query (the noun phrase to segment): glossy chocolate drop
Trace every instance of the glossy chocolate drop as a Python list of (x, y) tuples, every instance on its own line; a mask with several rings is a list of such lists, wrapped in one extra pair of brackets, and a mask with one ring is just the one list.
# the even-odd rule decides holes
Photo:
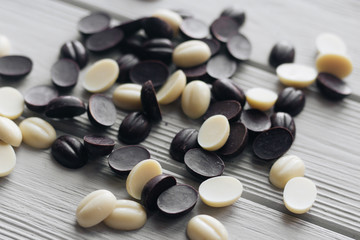
[(234, 100), (238, 101), (241, 105), (243, 107), (244, 107), (246, 100), (245, 94), (243, 90), (235, 83), (232, 80), (228, 79), (219, 79), (214, 82), (213, 82), (211, 91), (216, 100)]
[(261, 132), (267, 130), (271, 127), (271, 122), (269, 116), (265, 113), (259, 110), (253, 109), (249, 109), (242, 111), (241, 116), (240, 118), (242, 123), (247, 127), (247, 129), (253, 132)]
[(206, 23), (201, 20), (194, 18), (187, 18), (183, 20), (180, 26), (180, 31), (182, 35), (183, 36), (188, 39), (201, 39), (206, 38), (209, 34), (209, 28)]
[(221, 16), (225, 16), (230, 17), (237, 22), (237, 23), (239, 27), (243, 25), (245, 21), (246, 17), (245, 10), (240, 8), (238, 8), (234, 6), (224, 9), (223, 12), (222, 11)]
[(231, 56), (240, 61), (244, 61), (249, 59), (251, 54), (252, 47), (250, 42), (244, 35), (240, 34), (235, 34), (237, 35), (234, 35), (230, 38), (229, 39), (226, 45), (227, 49)]
[(133, 112), (126, 116), (123, 120), (120, 126), (118, 134), (118, 139), (124, 143), (127, 144), (137, 144), (144, 140), (149, 134), (151, 129), (151, 124), (150, 122), (144, 114), (140, 112)]
[(187, 151), (191, 149), (199, 147), (197, 140), (198, 134), (198, 130), (194, 129), (184, 129), (182, 130), (176, 134), (171, 143), (170, 148), (170, 154), (174, 160), (181, 162), (184, 162), (184, 156)]
[(350, 88), (344, 81), (337, 77), (331, 74), (327, 73), (319, 73), (317, 77), (316, 82), (318, 88), (323, 95), (329, 99), (334, 100), (340, 100), (350, 95), (352, 91), (351, 90)]
[(289, 130), (285, 128), (279, 127), (274, 127), (259, 134), (255, 139), (253, 143), (253, 151), (256, 156), (261, 159), (266, 160), (271, 160), (276, 159), (280, 157), (289, 150), (293, 142), (293, 136)]
[(58, 97), (59, 93), (58, 94), (58, 90), (51, 86), (44, 85), (41, 85), (33, 87), (31, 89), (27, 90), (24, 96), (24, 100), (27, 107), (31, 110), (36, 112), (40, 112), (44, 110), (50, 101)]
[(284, 63), (290, 63), (294, 62), (295, 54), (295, 50), (294, 46), (290, 43), (286, 41), (281, 41), (277, 43), (276, 43), (272, 49), (269, 58), (269, 64), (275, 68)]
[(110, 138), (105, 136), (93, 135), (88, 135), (83, 137), (84, 145), (85, 149), (86, 149), (89, 156), (105, 156), (111, 153), (115, 145), (115, 141)]
[(110, 17), (107, 13), (101, 12), (95, 12), (81, 19), (78, 24), (78, 31), (83, 34), (86, 35), (94, 34), (102, 31), (108, 28), (109, 28), (110, 22)]
[(239, 25), (231, 18), (227, 16), (222, 16), (214, 21), (211, 25), (210, 28), (211, 33), (213, 37), (220, 41), (220, 42), (225, 43), (229, 40), (229, 38), (238, 33)]
[(150, 154), (148, 150), (146, 148), (139, 146), (125, 146), (119, 148), (115, 150), (109, 155), (108, 159), (108, 163), (111, 169), (116, 173), (120, 175), (127, 175), (132, 169), (135, 165), (142, 161), (150, 158)]
[(85, 149), (82, 143), (76, 138), (72, 136), (68, 135), (63, 135), (56, 139), (51, 148), (51, 152), (55, 160), (63, 166), (68, 168), (75, 169), (79, 168), (83, 166), (87, 163), (87, 154)]
[(88, 50), (94, 52), (104, 52), (113, 48), (120, 44), (123, 39), (124, 35), (121, 29), (113, 28), (112, 29), (108, 29), (90, 36), (86, 41), (85, 45)]
[(303, 91), (302, 90), (298, 90), (292, 87), (287, 87), (280, 92), (274, 106), (274, 111), (279, 112), (284, 112), (288, 113), (292, 116), (295, 116), (300, 113), (303, 109), (305, 105), (305, 95)]
[(225, 157), (232, 157), (236, 156), (242, 152), (245, 148), (248, 142), (249, 137), (248, 135), (248, 131), (246, 127), (243, 123), (239, 122), (233, 122), (231, 123), (230, 124), (230, 134), (227, 141), (223, 147), (217, 151), (218, 154)]
[(50, 118), (70, 118), (81, 115), (82, 114), (86, 111), (85, 105), (82, 100), (76, 97), (72, 96), (60, 96), (50, 101), (45, 110), (45, 115)]
[(51, 76), (52, 82), (59, 90), (63, 90), (64, 91), (69, 90), (74, 87), (77, 83), (78, 81), (79, 71), (80, 71), (78, 66), (77, 63), (70, 59), (66, 59), (64, 58), (59, 60), (52, 66), (51, 71)]
[(63, 58), (67, 58), (72, 60), (76, 62), (81, 70), (87, 63), (89, 58), (88, 55), (88, 53), (85, 47), (80, 41), (75, 40), (73, 41), (69, 41), (64, 44), (61, 48), (60, 53), (62, 57)]
[(142, 191), (141, 197), (141, 201), (145, 208), (149, 210), (155, 210), (158, 208), (157, 204), (157, 200), (161, 193), (173, 186), (176, 185), (176, 179), (172, 176), (164, 174), (163, 174), (156, 176), (148, 181), (145, 185)]
[(220, 114), (225, 116), (229, 121), (236, 121), (239, 119), (242, 108), (239, 102), (234, 100), (224, 100), (226, 101), (221, 101), (212, 103), (203, 117), (204, 119), (205, 120), (211, 117), (211, 116), (218, 115)]
[(175, 217), (180, 216), (187, 213), (193, 209), (197, 202), (198, 198), (198, 192), (194, 188), (189, 185), (184, 184), (180, 184), (171, 187), (160, 194), (157, 201), (157, 205), (160, 211), (164, 214), (171, 217)]
[(88, 107), (87, 114), (88, 112), (88, 117), (90, 121), (94, 126), (101, 127), (109, 127), (113, 125), (115, 123), (116, 119), (116, 109), (114, 104), (112, 100), (106, 96), (101, 94), (93, 94), (89, 99)]
[(160, 108), (156, 97), (156, 93), (153, 85), (151, 79), (143, 84), (141, 91), (141, 101), (144, 113), (148, 118), (150, 121), (154, 122), (158, 122), (162, 120), (162, 118)]
[(146, 34), (149, 38), (166, 38), (171, 39), (173, 36), (173, 31), (170, 25), (164, 21), (156, 17), (150, 17), (143, 20), (143, 28)]
[(132, 54), (125, 54), (117, 59), (116, 62), (118, 63), (120, 72), (119, 75), (118, 80), (121, 82), (129, 82), (130, 80), (129, 75), (130, 69), (136, 65), (138, 62), (139, 64), (139, 58), (136, 56)]
[(222, 175), (223, 171), (224, 171), (225, 165), (221, 158), (217, 154), (213, 152), (206, 151), (200, 148), (193, 148), (186, 152), (184, 156), (184, 162), (188, 171), (194, 176), (203, 180), (213, 177)]
[(144, 43), (143, 47), (145, 56), (147, 59), (158, 60), (168, 64), (169, 63), (171, 62), (173, 50), (173, 46), (172, 42), (168, 39), (164, 38), (156, 38), (148, 41)]
[(207, 72), (209, 76), (215, 79), (218, 79), (229, 78), (236, 72), (237, 66), (237, 62), (231, 58), (224, 54), (220, 54), (213, 57), (208, 61), (207, 66)]
[(15, 79), (24, 77), (31, 72), (33, 64), (30, 58), (26, 57), (27, 56), (14, 55), (10, 55), (8, 56), (0, 57), (0, 77), (7, 78), (11, 78)]
[(295, 123), (293, 119), (288, 113), (282, 112), (275, 112), (277, 113), (273, 113), (270, 118), (271, 120), (271, 127), (282, 127), (288, 129), (292, 134), (295, 139), (296, 132), (296, 128)]
[(130, 71), (130, 80), (134, 83), (136, 83), (142, 85), (149, 80), (151, 80), (155, 88), (162, 86), (166, 81), (169, 75), (169, 71), (167, 66), (163, 63), (159, 61), (153, 60), (146, 60), (148, 61), (144, 61), (140, 62), (133, 67)]

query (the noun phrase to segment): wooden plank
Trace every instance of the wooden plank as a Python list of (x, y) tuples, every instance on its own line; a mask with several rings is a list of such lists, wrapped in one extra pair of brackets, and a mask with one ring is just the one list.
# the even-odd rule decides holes
[[(297, 139), (290, 152), (301, 156), (307, 164), (307, 176), (314, 180), (319, 188), (319, 199), (309, 214), (296, 217), (290, 216), (281, 204), (281, 192), (271, 187), (266, 177), (271, 164), (253, 162), (249, 148), (240, 156), (227, 162), (226, 174), (238, 177), (245, 185), (244, 198), (232, 207), (220, 210), (209, 209), (199, 203), (194, 212), (178, 220), (170, 221), (156, 215), (151, 217), (144, 229), (137, 231), (135, 236), (144, 239), (158, 239), (160, 234), (153, 230), (162, 230), (161, 236), (176, 231), (175, 239), (185, 238), (184, 227), (188, 219), (197, 213), (210, 213), (220, 217), (229, 229), (232, 236), (241, 236), (252, 239), (264, 238), (264, 234), (273, 238), (284, 236), (299, 236), (299, 238), (346, 238), (336, 232), (355, 238), (359, 233), (359, 192), (357, 159), (359, 155), (358, 125), (356, 120), (359, 116), (359, 103), (350, 99), (343, 102), (334, 104), (324, 100), (312, 91), (307, 91), (308, 100), (306, 109), (296, 120), (298, 131)], [(125, 181), (113, 176), (103, 159), (94, 160), (82, 170), (70, 171), (61, 167), (52, 160), (48, 150), (41, 152), (23, 146), (17, 150), (18, 164), (14, 172), (6, 178), (1, 179), (2, 194), (0, 198), (1, 206), (1, 222), (5, 224), (0, 233), (9, 238), (16, 236), (26, 238), (80, 238), (115, 238), (120, 232), (109, 230), (102, 225), (89, 230), (82, 229), (76, 225), (74, 215), (76, 206), (83, 196), (95, 189), (107, 188), (113, 191), (117, 197), (128, 198), (124, 187)], [(79, 18), (86, 15), (89, 11), (57, 2), (36, 0), (29, 3), (25, 1), (8, 1), (0, 10), (0, 18), (7, 21), (0, 21), (0, 28), (12, 41), (15, 53), (22, 53), (31, 57), (35, 62), (34, 70), (27, 78), (16, 82), (12, 81), (0, 80), (0, 86), (11, 85), (17, 87), (23, 92), (31, 86), (39, 84), (49, 83), (49, 69), (56, 60), (59, 48), (66, 40), (78, 38), (76, 24)], [(168, 152), (169, 144), (172, 138), (182, 127), (200, 127), (200, 121), (188, 120), (178, 109), (179, 101), (169, 106), (163, 107), (164, 121), (154, 127), (149, 138), (143, 143), (151, 152), (153, 157), (159, 160), (167, 173), (173, 174), (182, 182), (188, 182), (196, 187), (199, 183), (187, 173), (183, 165), (170, 159)], [(275, 76), (270, 73), (244, 64), (234, 78), (245, 90), (253, 86), (264, 86), (274, 89), (280, 89)], [(68, 133), (81, 137), (88, 133), (96, 132), (89, 123), (85, 114), (72, 120), (50, 122), (58, 129), (58, 134)], [(126, 113), (118, 111), (119, 119), (115, 125), (104, 132), (116, 140), (118, 126)], [(71, 93), (86, 100), (89, 96), (79, 84)], [(134, 233), (121, 233), (126, 238), (134, 238)], [(38, 115), (26, 110), (24, 116)], [(337, 142), (328, 141), (336, 136)], [(329, 127), (335, 128), (333, 132), (328, 131)], [(273, 229), (282, 229), (274, 234)], [(106, 93), (111, 95), (113, 89)], [(222, 211), (229, 213), (222, 215)]]

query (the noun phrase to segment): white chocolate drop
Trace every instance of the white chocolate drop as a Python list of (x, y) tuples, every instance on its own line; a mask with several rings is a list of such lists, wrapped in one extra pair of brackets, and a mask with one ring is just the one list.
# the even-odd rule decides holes
[(8, 55), (9, 55), (9, 54), (11, 50), (11, 45), (9, 39), (4, 35), (0, 35), (0, 57), (2, 57)]
[(182, 70), (178, 70), (172, 74), (168, 79), (166, 82), (157, 93), (157, 99), (160, 104), (168, 104), (174, 101), (178, 98), (179, 98), (183, 91), (185, 87), (186, 83), (186, 76)]
[(182, 109), (185, 114), (189, 117), (193, 119), (196, 119), (202, 116), (207, 110), (209, 106), (211, 98), (211, 94), (210, 89), (206, 83), (202, 81), (198, 80), (196, 80), (187, 84), (184, 89), (182, 94), (181, 103)]
[(353, 65), (351, 60), (348, 56), (343, 54), (329, 53), (324, 53), (326, 54), (321, 54), (317, 57), (316, 62), (316, 67), (319, 73), (320, 72), (324, 72), (332, 74), (336, 76), (341, 79), (346, 77), (347, 76), (351, 73), (353, 69)]
[(317, 36), (315, 43), (317, 49), (319, 53), (335, 53), (344, 54), (348, 51), (346, 45), (342, 39), (338, 36), (334, 34), (330, 33), (322, 33)]
[(284, 63), (286, 64), (282, 64), (276, 68), (276, 72), (278, 77), (280, 80), (280, 82), (287, 86), (291, 86), (301, 88), (306, 87), (312, 84), (315, 80), (317, 76), (317, 72), (314, 68), (299, 64), (291, 63)]
[(174, 49), (172, 57), (173, 61), (176, 66), (183, 67), (191, 67), (199, 65), (205, 62), (210, 58), (211, 54), (211, 53), (210, 49), (208, 45), (202, 41), (198, 40), (190, 40), (180, 44)]
[(221, 148), (226, 142), (229, 136), (230, 130), (230, 126), (228, 120), (225, 116), (221, 115), (216, 115), (209, 118), (204, 122), (200, 128), (198, 135), (198, 142), (201, 147), (206, 150), (211, 151), (215, 151)]
[(128, 176), (126, 182), (126, 188), (129, 195), (136, 199), (140, 200), (142, 191), (146, 183), (152, 178), (158, 175), (162, 174), (162, 168), (158, 161), (150, 159), (146, 160), (143, 160), (133, 167)]
[(4, 142), (16, 147), (20, 146), (20, 145), (22, 141), (22, 134), (20, 129), (16, 124), (16, 123), (11, 120), (7, 118), (3, 117), (0, 116), (0, 140), (4, 141)]
[(302, 177), (304, 176), (305, 168), (304, 162), (298, 157), (294, 155), (285, 155), (277, 160), (273, 165), (270, 171), (269, 175), (269, 179), (272, 184), (277, 187), (283, 189), (288, 181), (293, 178), (296, 177)]
[(117, 87), (114, 92), (112, 98), (115, 105), (120, 108), (126, 110), (140, 110), (142, 106), (141, 101), (141, 90), (142, 86), (138, 84), (126, 83), (128, 84), (122, 84)]
[(23, 138), (23, 140), (26, 144), (35, 148), (43, 149), (44, 148), (49, 148), (56, 139), (56, 132), (52, 125), (44, 120), (40, 118), (35, 117), (31, 117), (24, 120), (20, 123), (19, 127), (21, 130)]
[(182, 18), (179, 14), (173, 11), (166, 9), (159, 9), (151, 16), (156, 17), (164, 21), (170, 25), (172, 29), (174, 34), (172, 35), (177, 36), (178, 34), (180, 25), (181, 25), (183, 19)]
[(284, 189), (283, 196), (283, 200), (285, 205), (288, 210), (294, 213), (298, 214), (302, 214), (308, 212), (312, 206), (316, 199), (317, 193), (317, 189), (315, 184), (311, 180), (304, 177), (295, 177), (288, 181)]
[(4, 87), (0, 88), (0, 116), (2, 116), (6, 117), (10, 119), (15, 119), (19, 117), (23, 112), (24, 108), (24, 98), (22, 94), (16, 89), (12, 87)]
[(214, 217), (208, 215), (202, 214), (203, 215), (198, 215), (194, 217), (188, 222), (187, 229), (187, 234), (190, 240), (227, 240), (228, 238), (228, 233), (224, 225)]
[(109, 216), (112, 212), (115, 207), (116, 203), (116, 198), (110, 191), (106, 190), (96, 190), (88, 195), (80, 202), (76, 212), (77, 223), (78, 222), (80, 226), (85, 227), (91, 227), (99, 223)]
[(145, 224), (147, 219), (147, 215), (145, 210), (142, 205), (134, 201), (130, 200), (117, 200), (115, 207), (111, 214), (103, 222), (108, 226), (115, 229), (122, 230), (130, 231), (131, 230), (135, 230), (141, 228)]
[(1, 141), (0, 142), (0, 177), (3, 177), (8, 175), (12, 172), (15, 167), (16, 163), (16, 156), (14, 151), (12, 147), (8, 144)]
[(99, 92), (103, 92), (110, 88), (115, 82), (118, 77), (119, 73), (120, 72), (119, 67), (116, 61), (111, 59), (103, 59), (96, 62), (90, 67), (85, 76), (85, 78), (83, 84), (84, 87), (87, 91), (95, 93)]
[(199, 194), (202, 201), (207, 205), (213, 207), (222, 207), (229, 206), (236, 202), (241, 196), (243, 191), (243, 186), (241, 182), (237, 179), (233, 177), (229, 176), (217, 176), (219, 177), (214, 177), (206, 180), (200, 184), (199, 189)]
[(274, 92), (270, 90), (264, 88), (256, 87), (257, 88), (252, 88), (247, 91), (246, 94), (246, 99), (251, 108), (257, 109), (263, 111), (269, 110), (275, 103), (278, 97), (278, 95)]

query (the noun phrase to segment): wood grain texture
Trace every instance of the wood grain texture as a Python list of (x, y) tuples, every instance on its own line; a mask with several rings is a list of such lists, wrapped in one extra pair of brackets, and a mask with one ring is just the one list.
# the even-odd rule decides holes
[[(120, 237), (126, 239), (167, 239), (171, 235), (173, 239), (186, 239), (185, 228), (187, 221), (198, 213), (212, 214), (224, 223), (233, 239), (333, 239), (360, 238), (360, 197), (359, 166), (360, 144), (358, 120), (360, 116), (360, 104), (355, 97), (334, 103), (323, 99), (314, 87), (306, 89), (307, 99), (305, 110), (295, 118), (297, 129), (297, 138), (289, 153), (296, 154), (304, 160), (306, 165), (306, 176), (314, 180), (318, 187), (319, 192), (317, 200), (310, 212), (304, 215), (292, 215), (282, 206), (282, 192), (274, 188), (268, 183), (268, 173), (271, 163), (264, 163), (255, 160), (249, 148), (236, 158), (227, 160), (225, 174), (235, 176), (243, 182), (245, 188), (243, 198), (231, 207), (220, 209), (212, 209), (199, 202), (193, 212), (179, 219), (170, 220), (157, 214), (152, 214), (144, 228), (133, 232), (123, 232), (111, 230), (102, 224), (90, 229), (83, 229), (76, 224), (74, 213), (78, 203), (85, 195), (94, 190), (104, 188), (113, 191), (118, 198), (129, 198), (125, 189), (125, 180), (115, 176), (108, 167), (105, 158), (91, 160), (89, 164), (80, 170), (71, 170), (63, 168), (52, 159), (49, 150), (43, 151), (34, 150), (24, 144), (16, 150), (18, 162), (15, 170), (10, 176), (0, 179), (0, 235), (2, 239), (112, 239)], [(26, 78), (19, 81), (11, 81), (0, 79), (0, 86), (9, 85), (16, 87), (23, 93), (32, 86), (40, 84), (50, 84), (50, 67), (57, 59), (60, 46), (67, 40), (79, 38), (76, 28), (77, 21), (91, 10), (107, 7), (119, 10), (112, 11), (118, 20), (123, 20), (124, 16), (133, 18), (147, 14), (160, 7), (180, 7), (171, 1), (160, 1), (150, 2), (134, 1), (106, 2), (101, 6), (79, 3), (87, 9), (56, 1), (17, 1), (7, 1), (0, 9), (0, 24), (1, 33), (6, 35), (11, 39), (14, 53), (24, 54), (34, 59), (34, 71)], [(185, 117), (180, 110), (179, 101), (170, 105), (162, 107), (164, 120), (154, 127), (150, 135), (142, 144), (150, 150), (152, 157), (160, 161), (166, 173), (172, 174), (181, 182), (185, 182), (197, 187), (200, 183), (185, 170), (184, 165), (171, 159), (168, 152), (170, 142), (178, 131), (186, 127), (200, 128), (200, 120), (191, 120)], [(259, 52), (250, 64), (241, 65), (233, 79), (246, 90), (255, 86), (261, 86), (278, 91), (282, 88), (273, 72), (266, 69), (264, 60), (267, 55)], [(71, 134), (81, 138), (88, 133), (103, 133), (115, 139), (121, 121), (127, 113), (119, 110), (116, 124), (105, 131), (94, 129), (90, 124), (85, 114), (72, 120), (57, 121), (48, 119), (56, 128), (58, 135)], [(220, 11), (220, 8), (200, 9), (200, 1), (193, 6), (204, 20), (209, 19)], [(87, 101), (90, 94), (86, 93), (79, 82), (75, 89), (69, 92)], [(92, 56), (92, 62), (101, 57), (117, 57), (120, 53), (116, 52), (110, 55)], [(245, 28), (254, 20), (256, 26), (264, 24), (261, 18), (251, 20), (250, 16)], [(26, 110), (20, 120), (29, 116), (44, 116)], [(304, 53), (303, 60), (310, 64), (311, 56)], [(288, 3), (283, 6), (274, 2), (274, 7), (285, 10)], [(257, 8), (249, 3), (249, 11), (255, 12)], [(353, 40), (351, 49), (360, 50)], [(306, 4), (299, 4), (298, 8), (306, 9)], [(111, 96), (114, 87), (105, 93)], [(220, 3), (227, 7), (231, 1)], [(86, 69), (79, 75), (81, 81)], [(359, 74), (355, 72), (352, 76), (358, 78)], [(185, 1), (183, 6), (191, 5)], [(269, 39), (276, 41), (272, 35)], [(146, 8), (139, 8), (146, 4)]]

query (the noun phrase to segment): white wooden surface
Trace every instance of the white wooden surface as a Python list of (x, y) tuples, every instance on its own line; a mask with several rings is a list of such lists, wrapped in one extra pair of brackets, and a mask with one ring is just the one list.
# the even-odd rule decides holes
[[(24, 144), (16, 149), (17, 163), (14, 173), (0, 180), (0, 239), (186, 239), (185, 230), (187, 221), (196, 214), (203, 213), (217, 217), (227, 228), (232, 239), (344, 239), (351, 238), (360, 239), (360, 156), (360, 129), (359, 125), (360, 111), (360, 42), (360, 2), (355, 0), (337, 1), (282, 1), (278, 0), (244, 1), (234, 3), (246, 9), (247, 21), (241, 31), (251, 39), (253, 51), (250, 61), (241, 65), (233, 79), (246, 90), (255, 86), (261, 86), (278, 91), (282, 88), (273, 71), (267, 64), (268, 53), (275, 42), (284, 38), (294, 42), (296, 49), (296, 62), (313, 65), (315, 55), (314, 38), (321, 32), (330, 31), (341, 35), (347, 44), (355, 67), (353, 74), (346, 79), (354, 91), (353, 95), (343, 101), (334, 103), (324, 99), (314, 86), (306, 89), (307, 100), (305, 110), (296, 118), (297, 138), (289, 152), (300, 156), (306, 163), (306, 176), (314, 180), (318, 188), (318, 198), (310, 212), (303, 215), (295, 215), (288, 212), (282, 204), (282, 192), (268, 184), (268, 174), (271, 164), (254, 161), (250, 148), (234, 159), (227, 160), (225, 174), (235, 176), (243, 182), (245, 190), (241, 199), (234, 206), (218, 209), (207, 207), (200, 201), (191, 213), (176, 219), (169, 219), (157, 213), (151, 214), (145, 226), (140, 230), (129, 232), (111, 230), (102, 224), (89, 229), (80, 228), (75, 222), (75, 210), (80, 200), (91, 191), (102, 188), (109, 189), (119, 198), (130, 198), (125, 191), (125, 180), (114, 175), (107, 165), (106, 158), (93, 159), (83, 169), (71, 170), (63, 168), (52, 159), (49, 150), (40, 151), (32, 149)], [(189, 10), (208, 23), (217, 17), (223, 8), (235, 2), (229, 0), (173, 1), (102, 0), (50, 1), (0, 0), (0, 33), (9, 37), (13, 46), (13, 53), (27, 55), (34, 60), (33, 72), (24, 79), (18, 81), (0, 80), (0, 86), (15, 86), (23, 93), (31, 87), (40, 84), (50, 84), (50, 67), (57, 59), (60, 46), (67, 40), (80, 38), (76, 28), (77, 20), (95, 10), (106, 10), (118, 21), (149, 15), (158, 8), (183, 8)], [(199, 127), (201, 122), (188, 119), (179, 111), (179, 102), (163, 107), (163, 121), (154, 127), (149, 137), (141, 144), (150, 150), (153, 158), (159, 160), (166, 172), (175, 176), (179, 182), (185, 182), (197, 187), (200, 183), (185, 170), (184, 165), (171, 159), (168, 153), (170, 141), (179, 130), (186, 127)], [(100, 132), (92, 127), (85, 114), (72, 120), (58, 121), (47, 119), (56, 127), (58, 135), (71, 134), (81, 138), (87, 134)], [(118, 128), (126, 113), (118, 110), (118, 122), (104, 133), (116, 140)], [(71, 93), (87, 101), (89, 95), (80, 86), (85, 69), (81, 74), (79, 83)], [(29, 116), (42, 116), (26, 110), (18, 122)], [(105, 93), (111, 96), (113, 88)], [(109, 57), (115, 57), (120, 54), (116, 52)], [(100, 57), (92, 56), (92, 62)]]

